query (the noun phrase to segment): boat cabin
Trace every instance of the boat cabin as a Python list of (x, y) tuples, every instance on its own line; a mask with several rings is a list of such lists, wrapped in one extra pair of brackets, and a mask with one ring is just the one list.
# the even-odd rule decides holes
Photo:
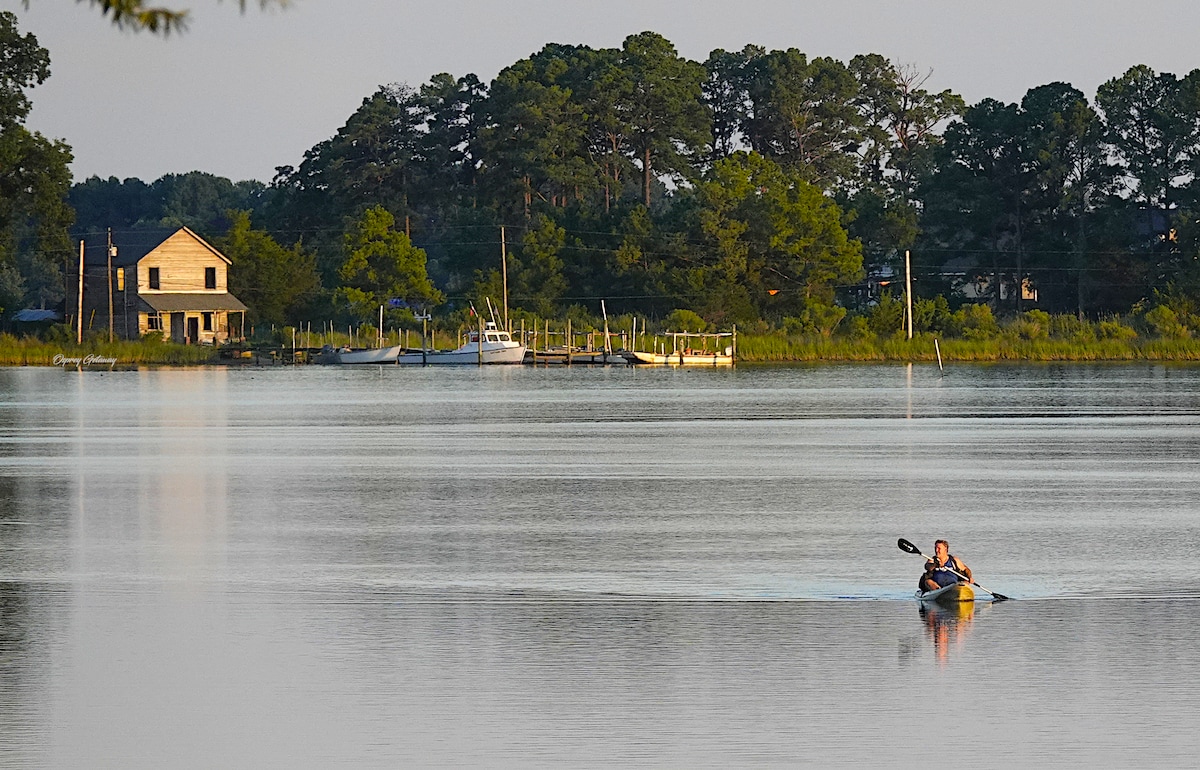
[[(484, 331), (484, 337), (485, 343), (507, 343), (512, 341), (511, 336), (509, 332), (497, 329), (495, 322), (487, 322)], [(473, 330), (469, 332), (468, 341), (471, 343), (478, 343), (479, 339), (479, 330)]]

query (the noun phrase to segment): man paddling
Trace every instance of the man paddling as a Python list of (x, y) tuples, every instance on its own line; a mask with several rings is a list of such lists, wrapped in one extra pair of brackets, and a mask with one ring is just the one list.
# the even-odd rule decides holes
[(970, 569), (959, 559), (949, 553), (947, 541), (939, 539), (935, 542), (934, 557), (925, 563), (925, 571), (919, 582), (919, 589), (923, 591), (931, 591), (960, 581), (965, 577), (967, 581), (971, 580), (972, 574)]

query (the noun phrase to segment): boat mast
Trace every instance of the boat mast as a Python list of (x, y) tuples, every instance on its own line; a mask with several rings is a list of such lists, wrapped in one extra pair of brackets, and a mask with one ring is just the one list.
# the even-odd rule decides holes
[(510, 332), (509, 325), (508, 303), (507, 288), (507, 267), (506, 250), (505, 225), (500, 225), (501, 243), (502, 273), (503, 301), (503, 308), (504, 330)]

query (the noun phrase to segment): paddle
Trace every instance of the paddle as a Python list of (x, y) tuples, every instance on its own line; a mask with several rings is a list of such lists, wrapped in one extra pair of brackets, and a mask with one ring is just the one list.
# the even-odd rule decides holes
[[(964, 575), (951, 568), (946, 569), (963, 580), (992, 595), (995, 602), (1005, 601), (1012, 598), (993, 591), (983, 586)], [(900, 549), (909, 553), (922, 556), (928, 560), (933, 560), (924, 554), (912, 543), (903, 538), (899, 538), (897, 544)]]

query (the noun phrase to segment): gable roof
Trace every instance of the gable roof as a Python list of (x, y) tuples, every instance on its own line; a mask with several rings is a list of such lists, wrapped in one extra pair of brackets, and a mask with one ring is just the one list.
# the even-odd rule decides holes
[[(117, 254), (112, 260), (113, 267), (134, 265), (150, 253), (170, 239), (182, 233), (193, 239), (214, 255), (227, 263), (232, 264), (229, 259), (197, 234), (186, 227), (112, 231), (112, 243), (117, 249)], [(107, 263), (108, 233), (94, 233), (85, 237), (85, 267), (104, 267)]]

